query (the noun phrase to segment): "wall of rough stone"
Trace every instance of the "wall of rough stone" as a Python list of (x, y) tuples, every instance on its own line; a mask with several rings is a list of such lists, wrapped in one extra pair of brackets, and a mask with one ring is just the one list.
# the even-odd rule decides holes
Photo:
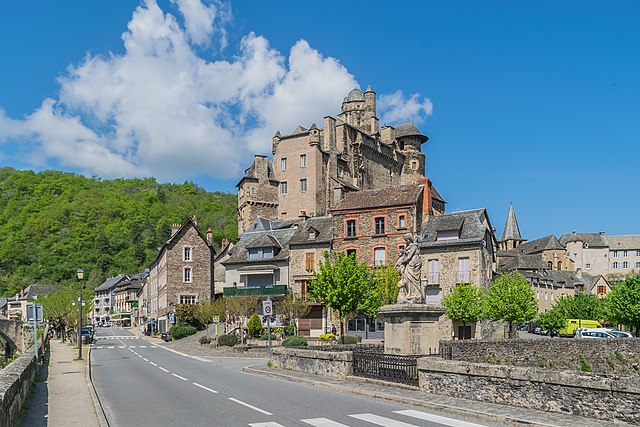
[(619, 420), (634, 424), (640, 424), (640, 386), (636, 378), (628, 376), (622, 377), (570, 371), (558, 371), (541, 368), (502, 366), (480, 363), (423, 358), (418, 360), (419, 383), (422, 390), (434, 394), (535, 409), (607, 420)]
[(28, 395), (30, 386), (35, 377), (37, 368), (34, 356), (31, 354), (23, 354), (3, 369), (0, 370), (0, 427), (8, 427), (15, 426), (17, 421), (20, 410)]
[(616, 339), (604, 340), (561, 338), (552, 339), (484, 341), (476, 340), (448, 341), (440, 341), (440, 354), (449, 360), (506, 365), (511, 365), (523, 367), (538, 367), (555, 370), (563, 370), (580, 371), (583, 364), (581, 357), (588, 363), (594, 373), (617, 375), (628, 375), (637, 378), (640, 374), (640, 339)]
[(352, 351), (323, 351), (283, 348), (274, 348), (272, 362), (273, 366), (278, 368), (309, 373), (336, 378), (345, 378), (353, 373), (353, 362)]

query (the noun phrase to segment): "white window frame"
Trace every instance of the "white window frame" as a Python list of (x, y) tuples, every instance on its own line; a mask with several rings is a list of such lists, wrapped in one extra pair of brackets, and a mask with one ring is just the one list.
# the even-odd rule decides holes
[(287, 167), (287, 159), (288, 158), (284, 157), (282, 158), (281, 159), (281, 171), (286, 171)]
[(307, 180), (306, 178), (302, 178), (299, 182), (299, 191), (302, 193), (306, 193), (308, 187)]
[(193, 251), (191, 246), (184, 246), (183, 249), (183, 261), (188, 261), (186, 262), (192, 261), (193, 256)]
[(428, 284), (439, 284), (439, 260), (437, 259), (429, 259), (428, 262)]
[(193, 271), (192, 267), (188, 266), (190, 267), (184, 267), (183, 270), (183, 282), (186, 283), (193, 283)]
[(307, 166), (307, 155), (305, 154), (301, 154), (300, 157), (300, 168), (306, 168)]
[(404, 214), (400, 214), (402, 215), (399, 215), (399, 228), (402, 229), (406, 228), (406, 217)]
[(284, 195), (288, 194), (288, 185), (287, 181), (281, 181), (280, 184), (280, 194)]
[(197, 295), (179, 295), (179, 303), (182, 304), (192, 305), (197, 304)]
[(382, 266), (386, 264), (386, 248), (384, 247), (374, 247), (374, 265), (377, 266)]

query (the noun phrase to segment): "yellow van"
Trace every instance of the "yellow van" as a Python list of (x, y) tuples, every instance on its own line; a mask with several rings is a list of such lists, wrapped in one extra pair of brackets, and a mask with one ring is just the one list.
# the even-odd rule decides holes
[(585, 319), (568, 319), (566, 326), (558, 331), (561, 336), (574, 336), (575, 331), (578, 327), (587, 328), (599, 328), (603, 326), (597, 321)]

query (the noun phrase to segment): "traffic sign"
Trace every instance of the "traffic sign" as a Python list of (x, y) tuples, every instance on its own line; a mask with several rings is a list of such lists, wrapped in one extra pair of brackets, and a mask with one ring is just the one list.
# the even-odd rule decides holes
[[(34, 319), (34, 315), (35, 315), (35, 320), (38, 322), (43, 322), (43, 311), (42, 304), (30, 304), (28, 305), (27, 306), (27, 320), (29, 321), (33, 321)], [(35, 314), (34, 314), (34, 310), (35, 310)]]
[(213, 319), (213, 323), (217, 323), (216, 324), (220, 322), (220, 317), (218, 316), (214, 316)]
[(273, 314), (272, 307), (272, 301), (270, 300), (264, 300), (263, 302), (262, 300), (263, 311), (263, 315), (266, 316), (270, 316)]

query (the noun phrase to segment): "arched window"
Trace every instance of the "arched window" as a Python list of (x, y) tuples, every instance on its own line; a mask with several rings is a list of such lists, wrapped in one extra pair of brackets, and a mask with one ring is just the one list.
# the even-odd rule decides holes
[(551, 270), (553, 267), (553, 265), (551, 261), (548, 261), (547, 264), (547, 268)]
[(560, 261), (558, 261), (557, 266), (557, 270), (561, 270), (562, 268), (561, 269), (562, 265), (562, 262)]

